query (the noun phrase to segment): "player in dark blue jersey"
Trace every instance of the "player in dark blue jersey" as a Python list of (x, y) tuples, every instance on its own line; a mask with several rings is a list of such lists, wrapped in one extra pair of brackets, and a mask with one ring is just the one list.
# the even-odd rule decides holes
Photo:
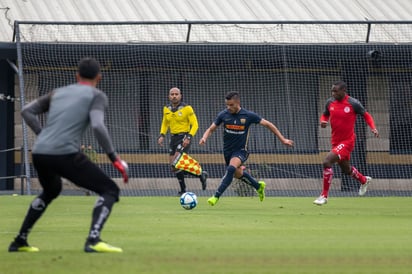
[(234, 177), (254, 187), (259, 195), (260, 201), (264, 200), (265, 194), (264, 190), (266, 185), (263, 181), (258, 181), (240, 167), (248, 158), (249, 154), (247, 148), (249, 133), (249, 127), (253, 124), (259, 124), (269, 129), (272, 133), (276, 135), (283, 144), (289, 146), (293, 146), (293, 141), (285, 138), (273, 123), (261, 117), (257, 114), (251, 111), (241, 108), (240, 101), (240, 96), (238, 92), (231, 92), (226, 95), (225, 99), (226, 109), (219, 113), (215, 120), (205, 132), (200, 140), (199, 144), (204, 145), (209, 136), (215, 131), (217, 127), (223, 124), (224, 130), (224, 156), (227, 167), (226, 172), (222, 180), (220, 185), (214, 195), (208, 199), (208, 203), (212, 206), (216, 204), (223, 193), (231, 183)]

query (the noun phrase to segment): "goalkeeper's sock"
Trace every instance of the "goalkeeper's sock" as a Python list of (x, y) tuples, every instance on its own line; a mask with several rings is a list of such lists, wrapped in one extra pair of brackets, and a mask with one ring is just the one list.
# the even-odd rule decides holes
[(47, 207), (47, 204), (40, 197), (36, 197), (31, 203), (29, 208), (22, 225), (20, 229), (18, 237), (24, 240), (26, 240), (29, 232), (37, 221), (42, 215), (45, 211)]
[(251, 185), (253, 187), (257, 190), (259, 189), (260, 185), (250, 174), (245, 171), (243, 171), (243, 176), (239, 178), (241, 179), (239, 180), (241, 180), (247, 184)]
[(214, 196), (218, 198), (219, 198), (231, 183), (233, 179), (236, 168), (233, 166), (229, 165), (227, 168), (225, 175), (222, 179), (221, 183), (216, 192)]
[(92, 221), (90, 230), (89, 235), (89, 240), (93, 241), (100, 238), (100, 234), (102, 229), (110, 214), (113, 205), (117, 200), (116, 198), (110, 195), (101, 195), (97, 200), (94, 207), (92, 217)]
[(328, 197), (328, 194), (329, 190), (333, 177), (333, 169), (331, 168), (324, 168), (323, 171), (323, 190), (321, 195), (325, 196), (323, 197)]

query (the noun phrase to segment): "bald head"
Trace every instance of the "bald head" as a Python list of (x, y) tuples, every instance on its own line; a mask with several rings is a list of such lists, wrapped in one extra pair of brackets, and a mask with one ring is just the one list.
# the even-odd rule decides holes
[(180, 89), (176, 87), (174, 87), (169, 90), (169, 99), (173, 106), (175, 107), (179, 105), (182, 99), (182, 93)]
[(169, 93), (176, 92), (181, 93), (180, 89), (176, 87), (174, 87), (170, 89)]

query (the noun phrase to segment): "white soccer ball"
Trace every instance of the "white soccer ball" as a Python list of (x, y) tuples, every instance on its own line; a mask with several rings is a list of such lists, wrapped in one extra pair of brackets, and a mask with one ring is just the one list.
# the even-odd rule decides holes
[(192, 192), (186, 192), (182, 194), (180, 198), (180, 203), (183, 208), (187, 210), (190, 210), (196, 207), (198, 203), (197, 196)]

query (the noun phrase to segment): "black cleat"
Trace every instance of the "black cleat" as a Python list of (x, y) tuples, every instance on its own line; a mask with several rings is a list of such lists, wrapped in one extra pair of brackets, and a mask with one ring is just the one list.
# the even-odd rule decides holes
[(8, 249), (9, 252), (39, 252), (39, 248), (31, 246), (24, 240), (14, 240), (10, 245)]

